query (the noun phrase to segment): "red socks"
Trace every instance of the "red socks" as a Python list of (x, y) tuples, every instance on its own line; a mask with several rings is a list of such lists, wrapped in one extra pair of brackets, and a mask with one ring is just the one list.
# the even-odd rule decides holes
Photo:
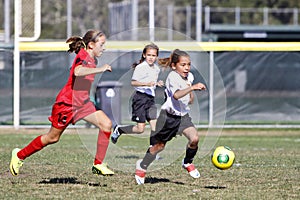
[[(109, 137), (110, 139), (111, 132), (107, 132), (100, 130), (98, 135), (97, 148), (94, 162), (95, 166), (97, 164), (101, 164), (105, 157), (109, 142)], [(25, 147), (18, 152), (17, 155), (19, 159), (23, 160), (36, 152), (42, 149), (45, 145), (42, 143), (41, 139), (42, 135), (40, 135), (33, 140)]]
[(42, 135), (41, 135), (37, 137), (30, 143), (25, 147), (18, 152), (17, 155), (19, 159), (23, 160), (36, 152), (42, 149), (45, 145), (43, 145), (41, 139)]
[(109, 137), (110, 139), (111, 132), (106, 132), (102, 130), (100, 130), (98, 136), (97, 146), (96, 153), (94, 161), (94, 165), (101, 164), (102, 164), (103, 161), (105, 157), (109, 142)]

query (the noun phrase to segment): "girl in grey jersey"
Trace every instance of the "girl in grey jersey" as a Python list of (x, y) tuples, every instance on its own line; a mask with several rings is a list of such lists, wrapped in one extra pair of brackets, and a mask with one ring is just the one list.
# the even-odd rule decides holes
[(192, 162), (197, 152), (199, 139), (198, 133), (188, 113), (189, 109), (188, 104), (192, 103), (193, 99), (193, 90), (205, 90), (206, 88), (204, 84), (200, 83), (192, 84), (194, 78), (190, 71), (191, 65), (190, 56), (184, 51), (177, 49), (172, 52), (171, 57), (166, 59), (165, 65), (170, 66), (172, 69), (167, 78), (165, 83), (166, 87), (165, 91), (166, 95), (166, 101), (162, 106), (160, 114), (157, 120), (155, 131), (151, 131), (150, 141), (150, 145), (143, 159), (137, 161), (136, 166), (136, 172), (135, 177), (137, 184), (144, 184), (147, 167), (155, 160), (157, 154), (164, 149), (166, 143), (178, 134), (183, 134), (188, 140), (185, 157), (182, 162), (182, 167), (194, 178), (199, 178), (200, 174)]

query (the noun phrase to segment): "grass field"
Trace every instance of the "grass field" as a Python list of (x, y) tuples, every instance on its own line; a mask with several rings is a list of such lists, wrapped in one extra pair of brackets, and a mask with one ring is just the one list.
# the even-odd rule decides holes
[[(158, 170), (148, 172), (145, 185), (136, 185), (134, 178), (134, 171), (130, 172), (114, 169), (116, 174), (110, 177), (92, 175), (91, 170), (93, 156), (83, 144), (80, 137), (75, 130), (69, 128), (58, 143), (47, 147), (41, 151), (26, 159), (18, 177), (11, 176), (8, 170), (11, 150), (16, 147), (23, 147), (39, 134), (48, 130), (40, 129), (29, 129), (16, 131), (12, 129), (0, 129), (0, 199), (143, 199), (247, 199), (300, 199), (300, 130), (294, 130), (223, 130), (222, 134), (218, 139), (216, 145), (228, 145), (233, 149), (236, 155), (236, 161), (232, 168), (224, 171), (219, 170), (212, 166), (209, 155), (195, 159), (194, 163), (198, 168), (201, 174), (200, 178), (196, 180), (192, 179), (180, 166), (182, 156), (172, 163)], [(122, 136), (119, 144), (133, 147), (132, 137)], [(144, 152), (148, 148), (143, 144), (137, 143), (135, 147), (138, 152)], [(122, 156), (129, 159), (133, 166), (139, 156)], [(202, 137), (204, 131), (200, 129), (199, 133)], [(164, 156), (162, 159), (154, 162), (164, 162)], [(175, 140), (184, 138), (179, 136)]]

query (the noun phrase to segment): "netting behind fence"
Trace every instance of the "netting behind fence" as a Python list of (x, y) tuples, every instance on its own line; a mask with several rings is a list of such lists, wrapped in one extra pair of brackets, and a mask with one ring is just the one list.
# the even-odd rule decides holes
[[(223, 83), (226, 96), (226, 118), (225, 123), (234, 124), (276, 124), (280, 123), (289, 124), (297, 124), (300, 119), (299, 112), (300, 104), (298, 100), (299, 96), (300, 81), (297, 77), (300, 71), (299, 59), (300, 55), (298, 51), (219, 51), (214, 53), (214, 62), (220, 76), (213, 79), (215, 83)], [(21, 111), (20, 116), (21, 124), (49, 124), (47, 119), (50, 114), (52, 105), (58, 92), (66, 82), (73, 57), (64, 51), (23, 51), (21, 55)], [(113, 67), (113, 73), (105, 73), (95, 79), (98, 81), (118, 81), (122, 83), (121, 94), (121, 121), (126, 122), (130, 121), (131, 104), (130, 100), (134, 89), (129, 85), (132, 73), (131, 64), (140, 59), (141, 50), (107, 50), (99, 60), (99, 65), (107, 63)], [(0, 55), (0, 96), (1, 100), (0, 109), (0, 124), (12, 124), (13, 74), (13, 56), (11, 50), (3, 50)], [(192, 62), (192, 71), (195, 76), (195, 81), (201, 81), (208, 85), (212, 84), (208, 80), (210, 60), (207, 51), (199, 51), (189, 50)], [(198, 124), (207, 124), (209, 119), (209, 91), (197, 93), (197, 102), (191, 108), (192, 115)], [(163, 103), (163, 89), (158, 89), (156, 101), (159, 106)], [(170, 55), (170, 50), (162, 50), (159, 56), (166, 57)], [(168, 71), (163, 71), (161, 75), (161, 80), (167, 76)], [(218, 91), (214, 91), (214, 101), (218, 101)], [(216, 103), (214, 113), (218, 115), (218, 107)], [(94, 93), (97, 86), (95, 82)]]

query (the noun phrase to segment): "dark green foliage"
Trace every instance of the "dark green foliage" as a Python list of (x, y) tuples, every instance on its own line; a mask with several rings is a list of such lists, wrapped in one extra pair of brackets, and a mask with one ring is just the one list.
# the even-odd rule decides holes
[[(109, 14), (108, 4), (114, 2), (119, 2), (122, 0), (113, 0), (115, 1), (103, 0), (99, 1), (91, 0), (79, 1), (81, 0), (72, 0), (72, 31), (73, 35), (82, 35), (89, 29), (101, 29), (109, 36), (109, 25), (108, 12)], [(66, 32), (67, 1), (55, 0), (51, 0), (47, 1), (42, 1), (42, 31), (40, 39), (66, 39)], [(202, 0), (203, 7), (207, 6), (214, 7), (228, 7), (261, 8), (265, 7), (272, 8), (300, 8), (300, 1), (296, 0), (216, 0)], [(155, 1), (156, 11), (157, 18), (155, 24), (156, 27), (166, 27), (166, 6), (170, 4), (170, 1), (164, 0), (160, 1)], [(144, 27), (148, 25), (148, 1), (144, 0), (140, 0), (139, 5), (140, 9), (139, 14), (139, 27)], [(286, 24), (291, 23), (292, 19), (291, 13), (282, 13), (278, 14), (272, 14), (269, 19), (275, 24)], [(258, 14), (249, 13), (248, 15), (242, 16), (242, 22), (252, 24), (260, 24), (261, 16)], [(196, 4), (196, 0), (176, 0), (171, 3), (176, 7), (195, 6)], [(229, 23), (232, 17), (226, 15), (216, 14), (212, 17), (211, 22), (224, 23)], [(184, 32), (184, 25), (180, 25), (185, 22), (182, 22), (175, 23), (178, 21), (174, 16), (174, 30)], [(13, 15), (14, 3), (11, 1), (11, 24), (13, 24)], [(4, 23), (4, 12), (0, 12), (0, 22)], [(195, 30), (194, 21), (195, 16), (192, 16), (192, 30)], [(3, 10), (4, 1), (0, 1), (0, 9)], [(11, 31), (13, 34), (13, 26), (11, 26)], [(177, 30), (176, 26), (180, 26)], [(0, 27), (1, 30), (5, 27)]]

